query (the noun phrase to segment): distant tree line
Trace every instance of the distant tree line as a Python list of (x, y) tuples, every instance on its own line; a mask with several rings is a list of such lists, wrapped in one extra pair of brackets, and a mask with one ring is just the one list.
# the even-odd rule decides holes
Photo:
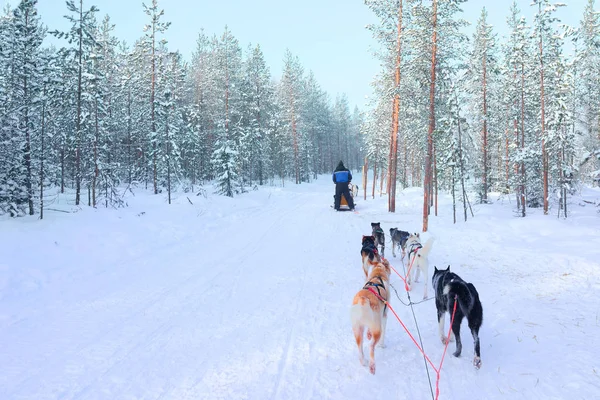
[[(41, 23), (36, 0), (21, 0), (15, 8), (6, 8), (0, 19), (0, 195), (0, 214), (43, 216), (44, 205), (58, 193), (72, 193), (74, 205), (113, 207), (123, 205), (123, 192), (136, 187), (166, 193), (170, 203), (172, 190), (196, 191), (209, 181), (216, 182), (219, 193), (232, 197), (259, 185), (309, 182), (322, 173), (331, 172), (341, 158), (349, 168), (359, 168), (363, 158), (363, 142), (359, 132), (363, 117), (356, 108), (351, 113), (346, 95), (340, 95), (333, 101), (316, 80), (312, 72), (304, 70), (299, 59), (287, 50), (280, 79), (274, 79), (259, 45), (249, 45), (245, 52), (227, 26), (222, 35), (210, 36), (201, 31), (189, 63), (179, 52), (169, 50), (166, 40), (170, 24), (155, 0), (143, 7), (148, 22), (131, 48), (113, 35), (114, 26), (107, 15), (100, 21), (98, 8), (81, 0), (67, 0), (65, 10), (71, 27), (67, 32), (51, 31)], [(41, 46), (47, 34), (64, 40), (66, 46), (59, 48)]]

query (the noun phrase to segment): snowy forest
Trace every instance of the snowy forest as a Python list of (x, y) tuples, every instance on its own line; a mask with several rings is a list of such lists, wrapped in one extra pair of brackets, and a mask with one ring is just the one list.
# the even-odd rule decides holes
[[(148, 20), (139, 40), (130, 48), (111, 34), (114, 28), (108, 15), (99, 20), (99, 9), (82, 1), (67, 0), (65, 10), (72, 27), (68, 32), (51, 31), (40, 22), (35, 0), (21, 0), (16, 8), (6, 10), (0, 20), (0, 128), (0, 214), (43, 216), (43, 207), (58, 193), (73, 193), (75, 205), (114, 207), (122, 205), (123, 192), (137, 187), (171, 195), (172, 190), (198, 192), (206, 181), (217, 180), (220, 193), (231, 197), (256, 186), (291, 179), (297, 183), (311, 181), (318, 173), (331, 172), (333, 164), (343, 158), (350, 168), (357, 168), (361, 162), (358, 111), (351, 114), (346, 96), (339, 96), (333, 104), (309, 70), (305, 71), (299, 59), (290, 52), (285, 53), (281, 78), (275, 81), (266, 64), (260, 45), (249, 45), (245, 52), (226, 26), (222, 34), (210, 37), (201, 31), (196, 40), (197, 46), (188, 63), (180, 53), (169, 50), (167, 45), (169, 22), (156, 1), (142, 7)], [(65, 39), (66, 46), (59, 49), (42, 46), (46, 34)]]
[[(464, 0), (364, 0), (380, 22), (368, 27), (380, 44), (373, 56), (381, 58), (382, 69), (372, 83), (374, 94), (366, 110), (351, 109), (344, 94), (333, 100), (291, 51), (285, 52), (283, 71), (270, 71), (259, 44), (243, 47), (226, 26), (221, 35), (198, 32), (196, 49), (190, 58), (168, 48), (170, 22), (156, 0), (142, 6), (148, 21), (138, 40), (130, 47), (113, 35), (114, 25), (88, 0), (66, 0), (65, 12), (72, 28), (64, 33), (42, 25), (34, 0), (21, 0), (16, 7), (4, 9), (0, 24), (0, 215), (40, 215), (59, 193), (72, 194), (74, 205), (121, 207), (125, 191), (144, 190), (167, 194), (170, 203), (172, 191), (201, 192), (205, 182), (216, 182), (220, 194), (232, 197), (261, 185), (310, 182), (320, 174), (330, 173), (340, 158), (353, 170), (364, 167), (372, 176), (370, 190), (389, 194), (389, 211), (394, 211), (397, 188), (424, 186), (424, 231), (427, 215), (435, 210), (437, 190), (451, 191), (467, 216), (468, 195), (475, 194), (469, 201), (486, 202), (491, 191), (513, 196), (516, 201), (515, 215), (526, 216), (528, 206), (567, 216), (568, 195), (580, 184), (592, 184), (599, 174), (600, 140), (600, 18), (593, 0), (588, 0), (580, 26), (564, 26), (558, 18), (563, 5), (534, 0), (535, 18), (527, 21), (516, 3), (507, 2), (506, 21), (510, 35), (501, 39), (488, 23), (484, 8), (471, 37), (463, 32), (469, 23), (461, 18), (461, 8), (469, 4)], [(64, 48), (43, 45), (48, 34), (64, 40)]]
[[(461, 8), (469, 6), (466, 0), (399, 1), (365, 0), (381, 22), (369, 27), (382, 46), (378, 54), (384, 66), (375, 83), (377, 94), (361, 128), (365, 141), (368, 160), (372, 160), (375, 183), (378, 166), (381, 172), (380, 183), (386, 181), (390, 212), (395, 210), (395, 186), (424, 186), (423, 231), (427, 230), (427, 218), (433, 211), (437, 215), (437, 190), (448, 190), (462, 206), (465, 220), (470, 200), (485, 204), (491, 191), (513, 196), (516, 205), (515, 214), (526, 217), (528, 207), (541, 208), (546, 215), (553, 205), (557, 215), (567, 217), (568, 196), (581, 184), (598, 183), (600, 147), (600, 19), (593, 0), (588, 0), (578, 28), (560, 23), (559, 13), (566, 5), (543, 0), (529, 2), (535, 11), (533, 20), (528, 22), (516, 1), (506, 3), (507, 37), (499, 37), (488, 23), (486, 10), (482, 9), (471, 38), (463, 33), (470, 22), (461, 19)], [(473, 193), (476, 198), (469, 200), (467, 193)]]

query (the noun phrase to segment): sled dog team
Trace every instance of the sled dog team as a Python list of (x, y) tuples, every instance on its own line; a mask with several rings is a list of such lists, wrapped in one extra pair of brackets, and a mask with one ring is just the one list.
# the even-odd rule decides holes
[[(390, 277), (391, 267), (389, 261), (384, 258), (385, 244), (385, 234), (379, 223), (371, 223), (372, 235), (363, 235), (361, 253), (362, 266), (366, 280), (363, 287), (354, 296), (351, 309), (351, 323), (358, 350), (361, 364), (367, 366), (363, 349), (363, 338), (365, 334), (370, 343), (369, 348), (369, 370), (374, 375), (376, 369), (374, 355), (375, 346), (385, 347), (384, 341), (387, 318), (387, 310), (390, 297)], [(481, 367), (479, 332), (483, 319), (482, 307), (477, 290), (472, 284), (466, 282), (450, 270), (450, 266), (444, 270), (438, 270), (435, 266), (432, 281), (435, 297), (440, 339), (445, 346), (448, 341), (456, 340), (456, 349), (453, 355), (459, 357), (462, 351), (460, 328), (462, 320), (466, 316), (474, 341), (474, 356), (473, 365), (477, 368)], [(406, 282), (408, 290), (412, 290), (412, 284), (418, 281), (420, 272), (424, 279), (424, 299), (427, 299), (428, 267), (428, 256), (433, 243), (433, 238), (422, 244), (418, 233), (411, 233), (394, 228), (390, 228), (393, 256), (396, 257), (395, 250), (399, 250), (403, 259), (408, 251), (406, 267), (408, 271)], [(451, 335), (446, 338), (444, 328), (446, 312), (452, 315), (455, 301), (457, 303)]]

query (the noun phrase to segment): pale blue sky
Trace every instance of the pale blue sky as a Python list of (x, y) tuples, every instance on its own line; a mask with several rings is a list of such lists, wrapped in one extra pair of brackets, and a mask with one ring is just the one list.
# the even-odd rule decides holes
[[(245, 50), (249, 43), (260, 44), (273, 76), (280, 77), (283, 56), (286, 48), (299, 57), (306, 70), (312, 70), (321, 85), (334, 100), (337, 93), (346, 92), (352, 108), (357, 104), (360, 108), (366, 103), (365, 96), (370, 95), (370, 82), (379, 69), (379, 62), (372, 57), (369, 48), (376, 44), (364, 26), (375, 21), (375, 17), (362, 0), (159, 0), (159, 6), (165, 10), (165, 21), (173, 22), (166, 35), (170, 49), (179, 49), (187, 60), (193, 51), (198, 33), (202, 27), (208, 35), (221, 34), (226, 24)], [(99, 19), (108, 14), (115, 25), (115, 35), (131, 44), (144, 33), (142, 29), (148, 18), (143, 11), (141, 0), (83, 0), (86, 9), (93, 4), (100, 8)], [(506, 31), (506, 19), (512, 0), (471, 0), (463, 5), (465, 18), (475, 24), (484, 5), (488, 10), (490, 23), (496, 27), (495, 31), (501, 34)], [(67, 11), (64, 0), (39, 0), (38, 7), (43, 21), (52, 29), (66, 30), (69, 26), (63, 16)], [(560, 9), (558, 16), (566, 23), (578, 25), (587, 0), (564, 0), (570, 6)], [(530, 6), (531, 0), (519, 0), (518, 4), (530, 21), (534, 11)], [(14, 6), (18, 0), (0, 0), (2, 10), (7, 2)]]

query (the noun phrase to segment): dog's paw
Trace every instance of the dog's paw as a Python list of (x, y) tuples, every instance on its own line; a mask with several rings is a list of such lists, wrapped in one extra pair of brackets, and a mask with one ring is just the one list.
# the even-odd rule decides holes
[(370, 373), (374, 375), (376, 370), (375, 363), (373, 362), (372, 361), (369, 365), (369, 367)]
[(365, 359), (363, 358), (365, 357), (359, 357), (360, 364), (363, 366), (367, 366), (367, 363)]
[(479, 369), (481, 366), (482, 365), (481, 358), (476, 356), (473, 361), (473, 364), (476, 369)]
[(459, 350), (456, 351), (452, 354), (456, 357), (460, 357), (461, 353), (461, 351), (457, 351)]
[(442, 336), (441, 339), (442, 344), (446, 345), (446, 343), (447, 345), (449, 341), (447, 337), (446, 336)]

